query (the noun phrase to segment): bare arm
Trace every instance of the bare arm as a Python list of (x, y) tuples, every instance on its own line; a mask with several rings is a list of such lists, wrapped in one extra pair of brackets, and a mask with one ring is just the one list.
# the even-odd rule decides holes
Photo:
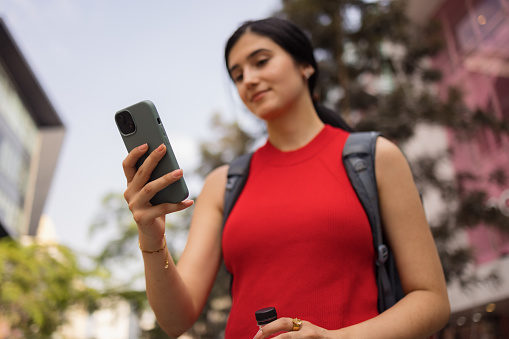
[[(328, 331), (303, 320), (300, 332), (285, 332), (275, 338), (388, 338), (426, 338), (441, 329), (448, 321), (450, 310), (445, 280), (439, 258), (410, 169), (402, 153), (396, 146), (386, 139), (378, 138), (375, 166), (382, 218), (387, 239), (394, 253), (403, 288), (406, 296), (395, 305), (376, 317), (344, 329)], [(255, 339), (264, 338), (279, 331), (289, 331), (293, 326), (290, 318), (281, 318), (265, 326)]]
[[(149, 302), (162, 329), (175, 338), (192, 326), (204, 306), (218, 270), (221, 259), (221, 230), (224, 189), (226, 181), (227, 167), (222, 167), (212, 172), (207, 178), (195, 208), (187, 244), (176, 267), (170, 259), (168, 268), (165, 268), (165, 261), (168, 254), (167, 249), (157, 253), (142, 253), (145, 266), (146, 288)], [(151, 172), (164, 153), (155, 151), (150, 155), (137, 172), (135, 168), (136, 160), (147, 150), (135, 149), (128, 155), (123, 165), (128, 183), (128, 187), (124, 195), (137, 223), (141, 248), (151, 251), (159, 249), (164, 245), (165, 215), (191, 206), (194, 202), (187, 200), (178, 204), (164, 204), (152, 206), (149, 201), (154, 194), (178, 179), (183, 175), (179, 169), (147, 184)]]
[(376, 173), (380, 202), (380, 208), (386, 237), (394, 253), (403, 288), (406, 296), (394, 306), (377, 317), (348, 329), (349, 337), (362, 338), (426, 338), (439, 330), (448, 322), (450, 309), (445, 280), (437, 250), (408, 164), (400, 150), (389, 141), (383, 138), (377, 138)]

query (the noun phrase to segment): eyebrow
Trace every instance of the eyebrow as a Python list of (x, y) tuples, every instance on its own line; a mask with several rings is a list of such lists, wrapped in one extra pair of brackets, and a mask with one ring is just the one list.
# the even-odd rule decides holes
[[(247, 56), (246, 60), (252, 59), (254, 57), (258, 54), (264, 52), (270, 52), (270, 50), (269, 49), (261, 48), (254, 51)], [(238, 64), (234, 64), (229, 70), (230, 74), (236, 69), (240, 66)]]

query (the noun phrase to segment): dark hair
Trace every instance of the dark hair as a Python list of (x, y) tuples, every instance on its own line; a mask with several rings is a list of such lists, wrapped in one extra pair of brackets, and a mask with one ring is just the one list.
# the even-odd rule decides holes
[(320, 119), (325, 123), (352, 132), (353, 130), (337, 113), (327, 108), (314, 99), (314, 91), (319, 72), (318, 66), (314, 54), (314, 50), (310, 40), (302, 30), (294, 24), (286, 20), (274, 17), (255, 21), (248, 21), (242, 24), (232, 35), (228, 40), (225, 47), (225, 59), (226, 67), (230, 75), (228, 62), (230, 51), (244, 33), (251, 32), (269, 38), (290, 54), (295, 61), (299, 64), (309, 65), (313, 67), (315, 71), (308, 80), (308, 85), (315, 109)]

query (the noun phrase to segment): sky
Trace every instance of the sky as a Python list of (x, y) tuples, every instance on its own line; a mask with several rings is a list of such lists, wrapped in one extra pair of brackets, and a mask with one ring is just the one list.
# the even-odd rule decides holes
[[(202, 141), (214, 139), (210, 127), (211, 116), (218, 111), (226, 120), (245, 121), (245, 113), (233, 90), (224, 66), (224, 44), (233, 31), (245, 20), (267, 17), (281, 6), (279, 0), (262, 0), (250, 1), (228, 0), (203, 1), (151, 0), (144, 1), (122, 0), (101, 1), (97, 0), (0, 0), (0, 14), (47, 95), (65, 124), (66, 132), (59, 160), (44, 211), (54, 225), (59, 242), (79, 252), (89, 253), (95, 247), (88, 236), (89, 227), (100, 210), (102, 197), (111, 192), (123, 193), (126, 186), (121, 164), (127, 153), (113, 119), (116, 111), (142, 100), (152, 100), (159, 112), (180, 165), (186, 174), (199, 166), (197, 145)], [(190, 180), (189, 185), (191, 195), (198, 195), (202, 183)]]

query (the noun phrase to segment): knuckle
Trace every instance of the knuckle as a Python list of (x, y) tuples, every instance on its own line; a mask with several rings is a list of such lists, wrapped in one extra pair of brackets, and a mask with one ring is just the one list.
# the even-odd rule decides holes
[(135, 205), (134, 202), (130, 201), (132, 202), (128, 202), (128, 207), (130, 211), (134, 213), (135, 209)]
[(150, 183), (148, 184), (146, 184), (142, 189), (142, 194), (146, 195), (144, 196), (149, 196), (153, 191), (154, 189), (152, 184)]
[(157, 152), (155, 149), (147, 158), (148, 161), (156, 163), (162, 158), (162, 156), (161, 152)]
[(172, 204), (166, 203), (161, 205), (161, 209), (163, 214), (169, 214), (175, 212), (175, 208)]
[(122, 167), (124, 168), (128, 168), (132, 167), (132, 162), (130, 153), (122, 162)]
[(146, 176), (147, 170), (146, 172), (146, 167), (144, 166), (140, 166), (142, 167), (139, 167), (137, 171), (137, 175), (143, 178)]
[(168, 174), (161, 177), (163, 182), (166, 186), (174, 182), (174, 179), (172, 175), (170, 174), (172, 173), (168, 173)]
[(126, 189), (123, 194), (123, 196), (126, 201), (127, 202), (129, 203), (130, 198), (130, 194), (129, 189)]
[(138, 224), (141, 224), (143, 220), (144, 219), (143, 214), (142, 212), (133, 212), (133, 217), (134, 221)]

